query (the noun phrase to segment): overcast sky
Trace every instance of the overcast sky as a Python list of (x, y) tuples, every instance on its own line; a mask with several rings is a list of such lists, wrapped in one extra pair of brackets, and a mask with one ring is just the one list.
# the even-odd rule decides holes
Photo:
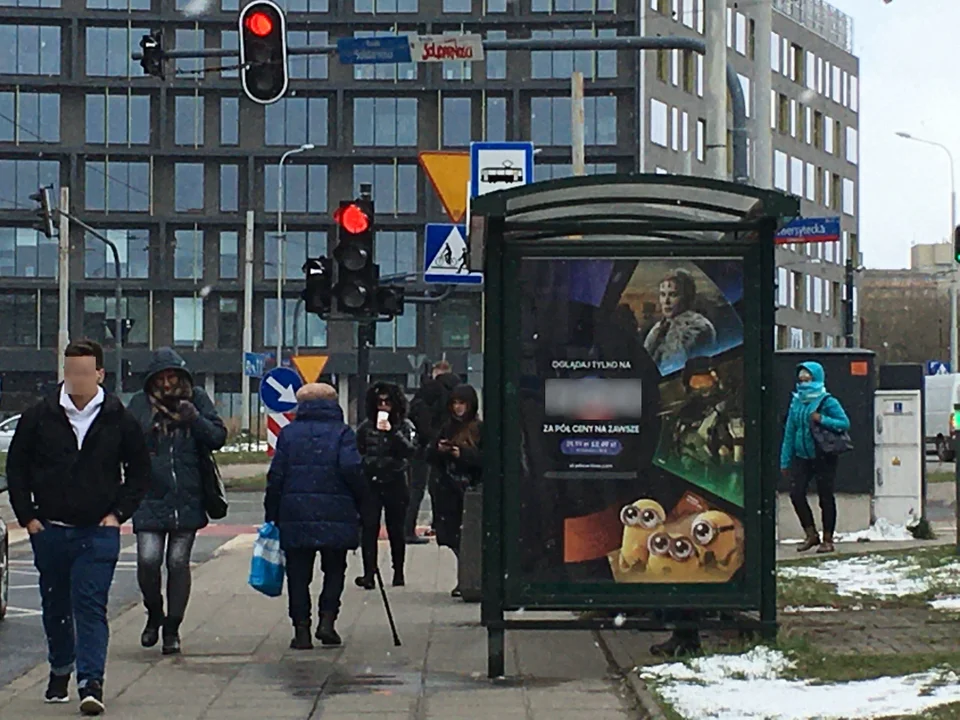
[(898, 268), (909, 267), (909, 248), (913, 244), (946, 240), (950, 223), (950, 174), (945, 151), (899, 138), (894, 134), (901, 130), (948, 146), (960, 164), (960, 60), (957, 53), (957, 38), (960, 31), (960, 0), (893, 0), (888, 4), (880, 0), (830, 0), (831, 4), (854, 18), (854, 52), (860, 59), (860, 240), (867, 267)]

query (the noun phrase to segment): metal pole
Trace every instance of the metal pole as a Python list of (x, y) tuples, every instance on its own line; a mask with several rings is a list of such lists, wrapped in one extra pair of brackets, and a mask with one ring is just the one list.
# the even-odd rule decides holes
[[(247, 211), (246, 216), (244, 255), (244, 321), (242, 335), (243, 352), (252, 352), (253, 348), (252, 340), (253, 308), (254, 233), (254, 211)], [(251, 428), (251, 400), (250, 395), (251, 379), (244, 375), (242, 379), (242, 415), (241, 422), (242, 428), (249, 436)]]
[(582, 72), (576, 71), (571, 75), (572, 153), (572, 170), (574, 176), (582, 176), (586, 174), (585, 165), (585, 122), (584, 99), (584, 78)]
[(299, 328), (300, 316), (304, 303), (303, 298), (299, 298), (295, 306), (294, 315), (294, 357), (299, 355), (300, 337)]
[(846, 348), (852, 348), (855, 346), (854, 317), (854, 267), (852, 258), (848, 257), (845, 263), (845, 283), (847, 300), (844, 309), (844, 322), (846, 341)]
[(753, 109), (754, 147), (753, 170), (754, 184), (758, 187), (767, 189), (772, 187), (773, 152), (772, 131), (770, 126), (772, 82), (771, 51), (772, 15), (772, 0), (758, 0), (755, 10), (755, 54), (754, 63), (756, 70), (754, 77), (754, 98)]
[(358, 373), (357, 390), (356, 411), (357, 423), (361, 420), (369, 380), (370, 368), (370, 349), (375, 341), (375, 321), (359, 320), (357, 324), (357, 357)]
[(58, 276), (59, 283), (58, 294), (58, 372), (58, 382), (64, 382), (64, 367), (62, 362), (69, 340), (69, 260), (70, 238), (69, 210), (69, 188), (65, 186), (60, 189), (59, 207), (66, 211), (59, 215), (59, 231)]
[(727, 89), (725, 85), (727, 64), (726, 23), (726, 2), (705, 2), (706, 51), (704, 63), (705, 67), (704, 100), (706, 122), (706, 158), (708, 175), (718, 179), (727, 178)]

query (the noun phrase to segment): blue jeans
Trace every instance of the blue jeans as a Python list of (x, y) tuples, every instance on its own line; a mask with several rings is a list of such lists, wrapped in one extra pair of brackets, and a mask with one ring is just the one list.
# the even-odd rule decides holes
[(45, 530), (30, 536), (39, 577), (42, 605), (43, 623), (48, 644), (48, 658), (53, 675), (70, 675), (76, 667), (78, 686), (82, 687), (89, 681), (103, 682), (108, 647), (109, 631), (106, 614), (109, 593), (120, 551), (120, 528), (100, 527), (66, 527), (45, 523)]

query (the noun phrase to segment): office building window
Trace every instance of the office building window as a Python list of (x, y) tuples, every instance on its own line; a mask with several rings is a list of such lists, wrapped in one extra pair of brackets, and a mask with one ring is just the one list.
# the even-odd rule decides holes
[(802, 160), (795, 157), (790, 157), (790, 173), (791, 177), (790, 188), (791, 193), (799, 197), (803, 197), (804, 189), (804, 164)]
[(843, 178), (842, 183), (842, 209), (844, 214), (853, 215), (855, 214), (855, 185), (853, 179)]
[(58, 243), (56, 238), (50, 239), (32, 228), (0, 227), (0, 277), (43, 278), (58, 278)]
[(17, 93), (3, 90), (0, 94), (0, 142), (23, 143), (54, 143), (60, 141), (60, 98), (58, 94), (21, 91)]
[(857, 77), (851, 75), (849, 79), (849, 92), (848, 96), (849, 102), (849, 109), (854, 112), (858, 112), (859, 98), (859, 91), (858, 86), (859, 82)]
[[(220, 33), (220, 46), (222, 49), (239, 50), (239, 33), (235, 30), (222, 30)], [(239, 70), (234, 68), (220, 70), (220, 77), (226, 79), (239, 77)], [(300, 56), (289, 56), (288, 61), (288, 74), (290, 71), (290, 58), (295, 57), (302, 57)], [(288, 32), (288, 47), (290, 44), (289, 37), (295, 33)], [(224, 66), (232, 65), (233, 63), (224, 62)]]
[(441, 327), (441, 347), (470, 349), (471, 329), (474, 325), (479, 327), (479, 315), (477, 303), (463, 299), (445, 301), (446, 307), (434, 318), (439, 319)]
[(807, 200), (814, 201), (816, 200), (816, 183), (817, 175), (815, 166), (810, 163), (806, 163), (805, 168), (806, 181), (805, 196)]
[(60, 0), (0, 0), (0, 7), (44, 8), (61, 8)]
[[(390, 81), (407, 80), (416, 80), (418, 72), (417, 63), (383, 63), (354, 65), (354, 80), (386, 80)], [(370, 37), (381, 35), (383, 31), (365, 30), (354, 31), (354, 37), (359, 38)]]
[(238, 278), (239, 268), (239, 233), (236, 231), (221, 231), (219, 238), (219, 278), (222, 280), (230, 280)]
[[(298, 301), (292, 298), (285, 298), (283, 305), (283, 346), (288, 347), (325, 347), (327, 343), (327, 323), (316, 315), (305, 313), (302, 308), (298, 314), (296, 308)], [(263, 305), (264, 310), (263, 321), (263, 344), (267, 347), (276, 347), (278, 341), (277, 332), (278, 323), (277, 302), (276, 297), (264, 298)]]
[[(561, 50), (531, 52), (531, 78), (536, 79), (568, 79), (574, 71), (582, 72), (586, 79), (613, 78), (617, 77), (617, 50), (594, 51), (588, 50), (569, 51)], [(616, 37), (616, 29), (611, 28), (595, 30), (588, 28), (579, 29), (533, 30), (530, 36), (534, 39), (542, 39), (605, 38)]]
[(613, 12), (615, 9), (615, 0), (532, 0), (531, 5), (531, 11), (536, 13), (541, 12), (555, 12), (559, 13), (566, 12)]
[(231, 97), (224, 97), (220, 99), (220, 144), (226, 146), (239, 144), (239, 99)]
[(328, 144), (328, 130), (329, 100), (324, 97), (307, 98), (303, 97), (288, 97), (266, 107), (264, 123), (265, 129), (265, 144), (269, 146), (284, 146), (297, 147), (307, 143), (322, 146)]
[[(289, 13), (295, 12), (302, 13), (324, 13), (329, 12), (329, 0), (278, 0), (279, 6)], [(223, 0), (236, 3), (239, 0)], [(235, 10), (239, 8), (235, 6), (231, 9)], [(223, 10), (228, 10), (225, 6)]]
[(744, 97), (746, 116), (748, 117), (752, 117), (752, 109), (753, 105), (752, 96), (752, 86), (750, 78), (738, 73), (738, 77)]
[[(446, 61), (441, 63), (441, 77), (445, 80), (456, 80), (463, 81), (472, 79), (473, 63), (470, 61), (456, 60)], [(446, 31), (441, 34), (449, 36), (461, 34), (459, 31)]]
[(858, 164), (858, 132), (856, 128), (849, 126), (846, 127), (845, 150), (845, 154), (847, 161), (855, 165)]
[(239, 171), (240, 169), (238, 165), (222, 165), (220, 168), (220, 208), (221, 212), (237, 212), (239, 208)]
[[(377, 230), (375, 253), (381, 276), (394, 275), (405, 273), (413, 273), (417, 271), (417, 234), (412, 231), (393, 231)], [(417, 343), (417, 315), (415, 307), (408, 306), (404, 314), (387, 323), (377, 323), (375, 344), (380, 347), (393, 347), (398, 348), (415, 347)]]
[(204, 274), (203, 231), (196, 229), (183, 229), (174, 231), (174, 279), (190, 279), (198, 281), (203, 279)]
[(418, 139), (417, 99), (413, 98), (355, 98), (353, 104), (354, 146), (403, 147), (416, 147)]
[[(100, 231), (117, 247), (120, 264), (121, 277), (131, 279), (145, 279), (149, 277), (149, 231), (145, 229), (110, 229)], [(116, 271), (113, 253), (107, 244), (87, 232), (84, 238), (84, 277), (88, 279), (116, 278)]]
[(220, 297), (217, 330), (217, 346), (221, 349), (237, 349), (241, 348), (242, 332), (241, 302), (238, 298), (228, 297)]
[(0, 26), (0, 47), (3, 51), (0, 55), (0, 75), (37, 75), (52, 76), (59, 75), (61, 71), (61, 49), (60, 28), (53, 26), (21, 25), (6, 24)]
[(472, 13), (472, 0), (443, 0), (442, 5), (442, 11), (445, 13)]
[(442, 123), (443, 147), (464, 147), (469, 146), (472, 136), (471, 99), (467, 97), (444, 97), (442, 104)]
[(354, 165), (353, 188), (359, 188), (359, 183), (372, 183), (377, 214), (415, 214), (418, 209), (417, 185), (419, 174), (415, 165), (392, 164), (380, 164), (376, 165)]
[(173, 297), (173, 312), (174, 316), (173, 329), (173, 341), (175, 345), (197, 347), (203, 343), (203, 298), (197, 296)]
[(38, 311), (37, 296), (35, 292), (5, 292), (0, 295), (0, 315), (6, 319), (0, 325), (0, 345), (10, 347), (37, 347)]
[(413, 13), (417, 13), (419, 9), (419, 5), (418, 0), (354, 0), (354, 11), (358, 14), (385, 14), (398, 13), (402, 14)]
[[(490, 51), (485, 51), (485, 71), (487, 80), (499, 80), (506, 79), (507, 73), (507, 51), (503, 50), (492, 50)], [(507, 40), (507, 35), (506, 31), (493, 30), (486, 32), (486, 39), (491, 40)]]
[(175, 101), (175, 141), (176, 145), (199, 147), (204, 144), (204, 97), (194, 95), (192, 96), (176, 96)]
[[(124, 77), (139, 76), (143, 73), (138, 62), (131, 59), (132, 52), (140, 52), (139, 42), (142, 36), (150, 32), (147, 28), (105, 27), (87, 27), (85, 32), (86, 58), (86, 75), (90, 77)], [(56, 45), (59, 50), (59, 37)]]
[(32, 209), (36, 206), (29, 196), (37, 192), (37, 188), (42, 185), (54, 185), (50, 195), (55, 204), (59, 196), (59, 162), (46, 160), (22, 160), (0, 159), (0, 209)]
[[(326, 212), (328, 205), (328, 169), (326, 165), (304, 164), (289, 162), (284, 165), (283, 193), (284, 197), (284, 213), (311, 213)], [(264, 166), (264, 208), (266, 212), (277, 212), (277, 199), (278, 169), (276, 163)]]
[(128, 94), (122, 90), (112, 93), (108, 90), (106, 94), (88, 94), (85, 99), (86, 121), (86, 140), (87, 144), (108, 145), (149, 145), (151, 125), (149, 96)]
[(150, 190), (150, 168), (147, 162), (87, 161), (85, 165), (85, 185), (84, 189), (85, 205), (87, 210), (107, 212), (145, 212), (149, 210)]
[[(310, 55), (298, 55), (288, 56), (288, 71), (290, 79), (327, 79), (329, 74), (329, 58), (326, 54)], [(329, 33), (325, 31), (288, 31), (287, 40), (289, 47), (322, 46), (329, 44)]]
[(650, 140), (655, 144), (666, 148), (668, 144), (668, 106), (664, 103), (656, 99), (652, 98), (650, 102)]
[[(174, 45), (177, 49), (190, 50), (199, 50), (205, 48), (204, 30), (196, 29), (176, 29), (175, 34), (175, 41)], [(176, 60), (176, 69), (182, 73), (191, 73), (190, 77), (203, 78), (204, 58), (184, 58)]]
[(507, 100), (503, 97), (491, 97), (487, 96), (484, 108), (486, 114), (484, 139), (488, 141), (507, 141)]
[[(573, 176), (573, 168), (571, 164), (555, 163), (541, 163), (534, 166), (534, 176), (536, 181), (541, 181), (564, 178)], [(585, 166), (585, 171), (587, 175), (605, 174), (617, 172), (617, 168), (615, 163), (587, 163)], [(659, 173), (660, 168), (656, 169)], [(664, 169), (663, 174), (667, 173)]]
[(786, 154), (781, 151), (776, 150), (774, 154), (774, 186), (778, 189), (787, 191), (788, 187), (788, 158)]
[(175, 212), (200, 211), (204, 209), (204, 165), (200, 163), (176, 163), (174, 168), (175, 194)]
[[(326, 231), (293, 231), (287, 230), (284, 236), (284, 278), (303, 277), (302, 266), (307, 259), (327, 255), (328, 238)], [(264, 237), (264, 254), (263, 273), (264, 279), (277, 279), (278, 257), (276, 232), (271, 232)]]
[(698, 161), (703, 162), (705, 161), (705, 144), (706, 120), (698, 118), (696, 129), (696, 157)]
[[(562, 97), (551, 98), (535, 97), (531, 99), (531, 138), (537, 146), (560, 146), (569, 145), (571, 141), (571, 116), (570, 99)], [(584, 99), (585, 126), (584, 131), (586, 145), (616, 145), (616, 98), (612, 96), (592, 96)]]
[[(116, 326), (116, 298), (112, 295), (102, 295), (90, 294), (83, 297), (83, 336), (94, 340), (109, 348), (115, 346), (114, 333)], [(122, 319), (127, 321), (129, 328), (123, 338), (125, 346), (147, 346), (149, 338), (150, 315), (148, 307), (148, 297), (125, 294), (121, 301)]]

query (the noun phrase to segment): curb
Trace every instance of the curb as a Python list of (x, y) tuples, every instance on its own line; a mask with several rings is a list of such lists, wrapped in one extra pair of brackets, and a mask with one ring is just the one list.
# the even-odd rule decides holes
[(622, 651), (618, 642), (609, 642), (606, 634), (615, 631), (595, 631), (594, 635), (601, 650), (607, 659), (611, 667), (615, 669), (634, 698), (643, 714), (644, 720), (668, 720), (659, 703), (634, 670), (631, 661)]

